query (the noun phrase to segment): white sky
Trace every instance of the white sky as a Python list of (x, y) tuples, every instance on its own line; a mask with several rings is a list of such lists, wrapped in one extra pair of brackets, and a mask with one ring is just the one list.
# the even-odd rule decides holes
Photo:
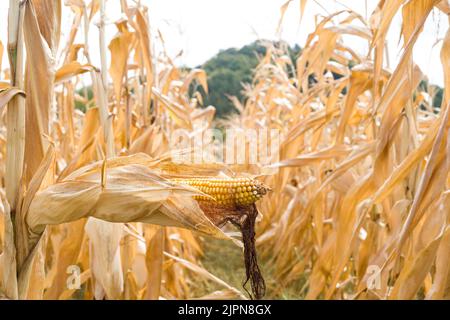
[[(277, 39), (276, 30), (280, 15), (280, 8), (287, 0), (141, 0), (149, 9), (152, 32), (155, 36), (157, 29), (161, 30), (166, 43), (167, 50), (171, 56), (175, 56), (182, 49), (184, 54), (175, 62), (191, 66), (197, 66), (216, 54), (219, 50), (231, 47), (240, 47), (257, 39)], [(308, 35), (314, 30), (316, 14), (323, 15), (350, 7), (363, 16), (370, 15), (379, 0), (308, 0), (301, 24), (299, 24), (299, 0), (293, 0), (290, 5), (284, 19), (281, 38), (292, 44), (297, 43), (302, 47)], [(415, 46), (414, 59), (432, 83), (443, 85), (443, 74), (439, 55), (443, 37), (448, 27), (448, 19), (436, 8), (428, 19), (424, 30)], [(400, 57), (401, 47), (399, 40), (401, 16), (396, 15), (388, 36), (389, 55), (392, 69)], [(7, 10), (9, 1), (0, 0), (0, 40), (5, 46), (7, 35)], [(120, 17), (120, 0), (107, 0), (107, 14), (111, 23)], [(97, 28), (93, 27), (90, 36), (90, 48), (94, 64), (99, 65), (98, 51), (93, 49), (99, 46)], [(367, 47), (366, 43), (354, 37), (345, 37), (346, 43), (356, 51), (363, 53)], [(115, 33), (115, 27), (110, 25), (107, 30), (108, 37), (112, 38)], [(70, 12), (65, 11), (63, 22), (71, 23)], [(6, 54), (3, 55), (3, 66), (7, 65)]]

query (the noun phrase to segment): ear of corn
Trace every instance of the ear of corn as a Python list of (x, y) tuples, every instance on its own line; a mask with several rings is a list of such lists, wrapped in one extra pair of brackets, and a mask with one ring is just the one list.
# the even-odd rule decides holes
[[(186, 179), (174, 179), (173, 182), (178, 184), (190, 186), (202, 192), (205, 195), (198, 195), (193, 197), (199, 202), (199, 205), (212, 222), (219, 226), (226, 222), (230, 222), (241, 231), (244, 248), (244, 260), (246, 272), (246, 279), (244, 280), (243, 287), (247, 292), (251, 298), (260, 299), (264, 296), (266, 288), (265, 282), (258, 265), (255, 243), (255, 223), (258, 212), (254, 203), (265, 195), (270, 189), (259, 181), (249, 178), (229, 178), (225, 179), (215, 178), (190, 178)], [(252, 294), (246, 288), (246, 284), (250, 280)]]
[(231, 178), (227, 179), (213, 178), (194, 178), (190, 179), (179, 178), (172, 180), (173, 182), (195, 188), (206, 195), (193, 196), (198, 201), (216, 203), (220, 205), (236, 205), (240, 206), (251, 205), (264, 196), (270, 189), (259, 181), (249, 178)]

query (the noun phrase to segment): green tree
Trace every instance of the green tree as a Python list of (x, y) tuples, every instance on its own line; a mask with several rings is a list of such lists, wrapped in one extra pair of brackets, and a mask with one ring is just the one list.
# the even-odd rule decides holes
[[(245, 98), (242, 92), (243, 87), (243, 83), (251, 83), (253, 78), (253, 73), (259, 61), (259, 58), (266, 54), (266, 48), (261, 41), (256, 41), (239, 49), (233, 48), (222, 50), (215, 56), (207, 61), (200, 67), (206, 71), (208, 76), (208, 81), (209, 93), (207, 96), (200, 88), (196, 88), (204, 95), (204, 106), (211, 105), (216, 107), (216, 116), (221, 117), (225, 116), (231, 112), (236, 112), (236, 110), (227, 96), (236, 96), (244, 104)], [(289, 54), (294, 62), (300, 50), (299, 46), (295, 45), (293, 48), (289, 47)]]

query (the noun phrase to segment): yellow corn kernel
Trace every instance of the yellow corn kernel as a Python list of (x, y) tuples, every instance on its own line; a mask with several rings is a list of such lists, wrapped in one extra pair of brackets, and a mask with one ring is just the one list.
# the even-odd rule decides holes
[(223, 205), (228, 205), (232, 204), (237, 205), (248, 205), (252, 204), (264, 196), (270, 189), (259, 181), (253, 179), (247, 178), (214, 179), (206, 178), (198, 178), (188, 179), (179, 178), (175, 179), (172, 179), (172, 182), (193, 187), (206, 194), (211, 197), (203, 196), (194, 197), (197, 201), (214, 202)]

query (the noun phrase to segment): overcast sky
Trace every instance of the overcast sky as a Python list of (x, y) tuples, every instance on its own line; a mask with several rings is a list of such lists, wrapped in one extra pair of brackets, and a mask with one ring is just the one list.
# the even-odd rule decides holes
[[(196, 66), (202, 63), (222, 49), (230, 47), (240, 47), (257, 39), (277, 39), (276, 30), (280, 15), (280, 8), (286, 0), (140, 0), (149, 7), (149, 11), (153, 35), (158, 28), (162, 32), (169, 54), (174, 56), (183, 49), (183, 55), (177, 60), (178, 64)], [(379, 0), (309, 0), (300, 25), (299, 0), (293, 0), (285, 15), (281, 38), (292, 44), (297, 43), (302, 47), (308, 35), (314, 30), (315, 17), (350, 7), (363, 16), (370, 15)], [(430, 16), (414, 50), (414, 59), (432, 82), (442, 85), (443, 77), (439, 54), (442, 42), (438, 40), (443, 38), (448, 27), (448, 19), (439, 11), (435, 9)], [(389, 53), (391, 68), (395, 67), (401, 52), (399, 42), (401, 16), (397, 15), (388, 36)], [(7, 35), (6, 28), (8, 1), (0, 0), (0, 40), (5, 44)], [(111, 23), (120, 17), (120, 0), (107, 0), (107, 14)], [(362, 53), (367, 48), (367, 44), (353, 36), (343, 39), (355, 50)], [(98, 56), (93, 50), (98, 44), (98, 32), (94, 27), (90, 36), (90, 47), (94, 62), (98, 64)], [(63, 23), (71, 22), (69, 10), (64, 12)], [(112, 38), (115, 33), (115, 27), (111, 25), (108, 29), (108, 37)]]

